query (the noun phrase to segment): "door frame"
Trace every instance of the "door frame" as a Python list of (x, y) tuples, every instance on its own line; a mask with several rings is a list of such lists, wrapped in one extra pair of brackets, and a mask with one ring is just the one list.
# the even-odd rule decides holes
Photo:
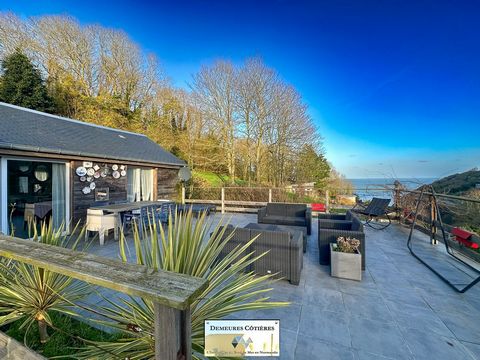
[(9, 210), (7, 201), (8, 199), (8, 161), (25, 161), (38, 162), (59, 163), (65, 165), (65, 229), (64, 234), (68, 234), (71, 229), (71, 181), (70, 176), (71, 170), (71, 166), (69, 161), (47, 158), (8, 156), (1, 156), (0, 159), (0, 231), (4, 234), (8, 235), (9, 233), (8, 219), (9, 215)]

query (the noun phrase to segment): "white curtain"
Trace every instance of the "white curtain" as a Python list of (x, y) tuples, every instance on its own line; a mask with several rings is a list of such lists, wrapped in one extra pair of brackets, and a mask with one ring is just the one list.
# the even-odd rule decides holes
[(130, 202), (141, 201), (141, 169), (128, 167), (127, 170), (127, 200)]
[(145, 201), (149, 201), (153, 200), (153, 170), (151, 169), (142, 169), (141, 172), (141, 186), (142, 200)]
[(54, 228), (58, 229), (62, 224), (66, 227), (65, 211), (66, 213), (66, 169), (65, 164), (61, 164), (53, 163), (52, 166), (52, 216), (53, 224)]

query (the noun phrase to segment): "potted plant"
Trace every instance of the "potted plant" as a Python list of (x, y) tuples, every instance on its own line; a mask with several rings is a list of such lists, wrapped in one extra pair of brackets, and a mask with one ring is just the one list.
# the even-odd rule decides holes
[(360, 245), (360, 240), (353, 238), (338, 237), (336, 243), (330, 243), (331, 269), (331, 276), (347, 279), (361, 281), (362, 274), (361, 265), (362, 256), (358, 248)]

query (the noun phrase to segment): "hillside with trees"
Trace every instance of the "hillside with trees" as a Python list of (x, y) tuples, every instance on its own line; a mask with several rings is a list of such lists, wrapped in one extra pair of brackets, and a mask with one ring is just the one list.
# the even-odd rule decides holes
[(433, 186), (436, 192), (446, 194), (453, 195), (470, 196), (478, 192), (477, 185), (478, 183), (480, 186), (480, 171), (477, 169), (474, 169), (461, 173), (454, 174), (443, 178), (432, 183)]
[[(97, 124), (143, 133), (186, 161), (196, 173), (216, 174), (228, 184), (283, 186), (290, 183), (316, 181), (319, 187), (343, 181), (332, 168), (323, 153), (321, 136), (308, 112), (308, 107), (299, 92), (259, 58), (249, 58), (239, 65), (220, 58), (202, 67), (192, 78), (187, 90), (173, 87), (153, 54), (146, 53), (123, 32), (94, 25), (83, 25), (71, 17), (61, 16), (46, 16), (23, 19), (11, 13), (0, 13), (0, 56), (3, 60), (3, 70), (0, 88), (0, 95), (3, 101)], [(22, 68), (25, 75), (16, 80), (11, 71), (13, 67)], [(15, 81), (20, 83), (14, 97), (11, 85)], [(34, 89), (32, 94), (24, 94), (27, 88)], [(15, 98), (20, 93), (21, 100)]]

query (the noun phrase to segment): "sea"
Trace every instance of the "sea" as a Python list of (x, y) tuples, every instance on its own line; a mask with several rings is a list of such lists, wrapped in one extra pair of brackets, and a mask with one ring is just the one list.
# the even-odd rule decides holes
[(354, 190), (354, 194), (358, 196), (360, 200), (365, 201), (371, 200), (374, 197), (379, 197), (392, 198), (392, 191), (382, 191), (386, 186), (393, 187), (394, 181), (397, 180), (401, 182), (403, 186), (409, 190), (415, 189), (422, 185), (429, 184), (438, 179), (434, 178), (400, 178), (396, 179), (390, 178), (362, 178), (358, 179), (346, 179), (353, 184)]

